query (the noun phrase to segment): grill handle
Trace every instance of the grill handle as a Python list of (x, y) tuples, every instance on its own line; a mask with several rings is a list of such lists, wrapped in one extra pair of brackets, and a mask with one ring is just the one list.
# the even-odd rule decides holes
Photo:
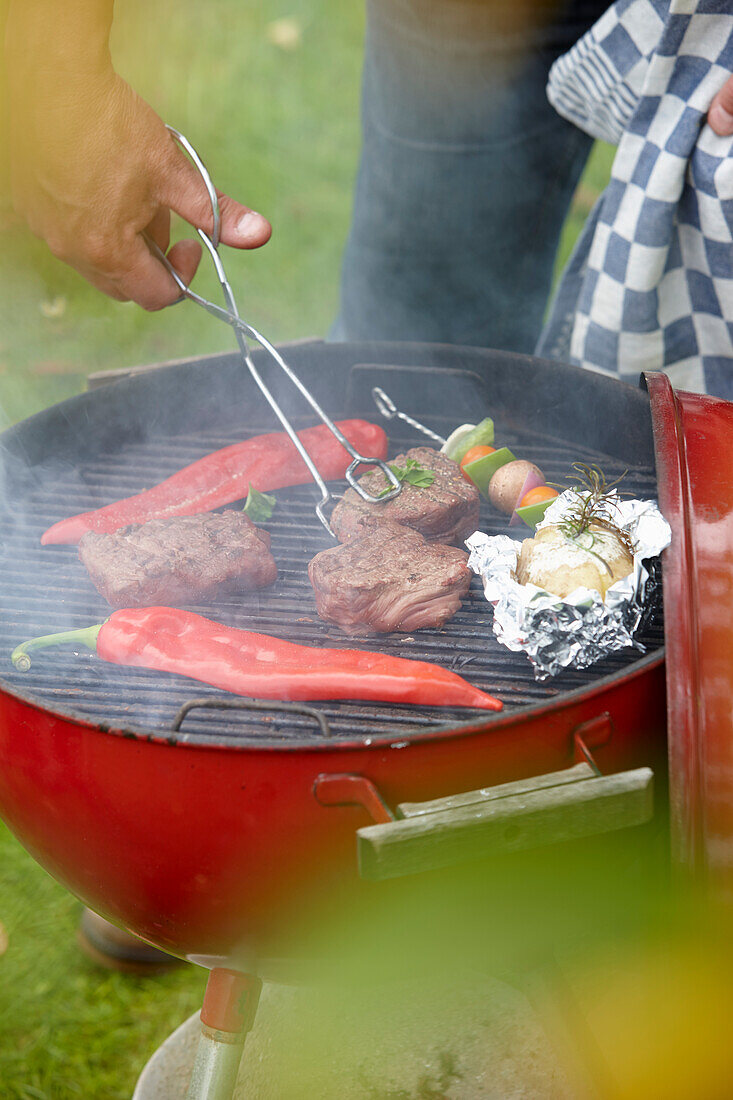
[(438, 869), (498, 855), (546, 846), (643, 824), (653, 816), (653, 771), (648, 767), (602, 776), (589, 746), (605, 745), (614, 732), (610, 714), (604, 713), (578, 726), (572, 733), (573, 766), (558, 771), (420, 803), (400, 803), (393, 812), (369, 778), (358, 775), (319, 775), (314, 786), (314, 796), (324, 806), (360, 805), (370, 813), (375, 824), (357, 829), (357, 854), (360, 877), (373, 882)]
[(364, 880), (377, 881), (442, 868), (502, 854), (545, 846), (643, 824), (653, 816), (653, 772), (647, 767), (600, 777), (586, 761), (562, 771), (422, 803), (399, 804), (397, 821), (367, 826), (356, 831), (359, 873)]
[(261, 700), (233, 697), (203, 697), (192, 699), (183, 704), (173, 719), (171, 727), (174, 732), (178, 732), (184, 720), (190, 711), (200, 708), (225, 709), (257, 711), (272, 711), (303, 715), (310, 718), (318, 724), (321, 733), (325, 738), (331, 735), (330, 725), (325, 714), (315, 708), (298, 703), (290, 703), (271, 700)]

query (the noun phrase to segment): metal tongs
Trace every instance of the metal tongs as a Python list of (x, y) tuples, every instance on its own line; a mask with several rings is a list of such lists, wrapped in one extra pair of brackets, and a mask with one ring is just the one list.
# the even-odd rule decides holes
[[(324, 509), (333, 500), (325, 482), (292, 425), (275, 398), (252, 360), (247, 337), (256, 341), (285, 373), (331, 432), (351, 456), (352, 460), (345, 474), (348, 483), (365, 501), (385, 503), (395, 497), (401, 492), (401, 484), (385, 460), (359, 453), (328, 415), (271, 343), (259, 332), (241, 318), (218, 251), (220, 240), (220, 210), (217, 194), (209, 173), (199, 155), (185, 136), (171, 126), (166, 126), (170, 133), (188, 154), (202, 178), (208, 192), (213, 214), (213, 230), (210, 236), (198, 227), (197, 232), (210, 256), (220, 283), (227, 308), (222, 308), (198, 294), (185, 284), (159, 246), (145, 233), (145, 238), (149, 248), (170, 274), (183, 295), (232, 327), (244, 362), (257, 385), (300, 454), (322, 495), (315, 509), (318, 518), (330, 535), (335, 537)], [(383, 495), (372, 495), (360, 485), (355, 476), (355, 470), (361, 463), (379, 466), (393, 488)]]
[(391, 420), (397, 417), (415, 429), (444, 446), (448, 441), (444, 438), (408, 414), (399, 410), (389, 395), (380, 386), (374, 386), (371, 391), (372, 397), (381, 415), (386, 419)]

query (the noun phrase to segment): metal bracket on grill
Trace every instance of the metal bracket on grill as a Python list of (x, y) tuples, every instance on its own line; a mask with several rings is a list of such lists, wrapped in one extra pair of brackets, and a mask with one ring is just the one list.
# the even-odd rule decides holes
[(591, 750), (602, 746), (610, 740), (614, 731), (614, 725), (609, 712), (605, 712), (600, 715), (581, 724), (572, 731), (572, 740), (573, 760), (575, 764), (586, 762), (597, 777), (602, 774)]
[(323, 773), (316, 777), (313, 788), (314, 797), (322, 806), (360, 806), (365, 809), (376, 823), (387, 823), (395, 820), (394, 814), (373, 782), (364, 776), (351, 774), (327, 774)]
[(187, 701), (180, 709), (173, 720), (171, 727), (173, 731), (178, 732), (183, 721), (190, 711), (197, 708), (230, 709), (258, 711), (275, 711), (293, 714), (298, 714), (311, 718), (318, 724), (321, 734), (325, 737), (331, 737), (330, 725), (326, 716), (317, 709), (297, 703), (290, 703), (271, 700), (261, 700), (241, 698), (222, 698), (202, 697)]
[(605, 745), (613, 736), (614, 728), (613, 720), (608, 712), (603, 713), (581, 724), (575, 728), (572, 735), (573, 759), (575, 764), (587, 763), (597, 777), (602, 774), (591, 750)]

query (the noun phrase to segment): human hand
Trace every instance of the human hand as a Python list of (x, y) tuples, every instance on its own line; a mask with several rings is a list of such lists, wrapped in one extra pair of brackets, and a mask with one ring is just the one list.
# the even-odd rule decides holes
[(733, 76), (731, 76), (714, 98), (708, 112), (708, 121), (712, 129), (720, 136), (733, 136)]
[[(74, 267), (96, 287), (117, 300), (133, 300), (149, 311), (159, 309), (177, 300), (181, 293), (170, 275), (149, 250), (142, 235), (145, 230), (164, 252), (168, 249), (171, 210), (193, 225), (211, 233), (213, 221), (209, 197), (196, 169), (175, 142), (156, 113), (106, 63), (79, 70), (32, 72), (19, 65), (9, 76), (11, 95), (11, 165), (14, 202), (34, 233), (46, 240), (53, 253)], [(257, 248), (268, 240), (272, 231), (267, 219), (220, 192), (221, 243), (240, 248)], [(182, 240), (172, 247), (167, 255), (185, 283), (190, 283), (198, 265), (202, 248), (196, 240)]]

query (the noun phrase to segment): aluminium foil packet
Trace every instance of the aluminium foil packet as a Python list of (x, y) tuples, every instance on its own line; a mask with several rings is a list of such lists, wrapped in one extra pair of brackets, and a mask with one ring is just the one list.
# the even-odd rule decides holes
[[(482, 579), (485, 597), (494, 607), (494, 634), (509, 650), (526, 652), (533, 666), (536, 680), (544, 680), (568, 667), (585, 668), (614, 651), (633, 646), (643, 653), (644, 647), (634, 636), (650, 609), (650, 600), (660, 598), (659, 583), (652, 579), (653, 563), (671, 541), (671, 529), (653, 500), (621, 500), (614, 489), (606, 503), (606, 517), (629, 534), (635, 545), (632, 572), (608, 588), (604, 602), (598, 591), (581, 587), (562, 599), (531, 584), (521, 584), (516, 580), (515, 573), (521, 542), (504, 535), (490, 536), (478, 531), (465, 540), (470, 553), (468, 565)], [(566, 491), (551, 504), (538, 528), (561, 523), (568, 510), (587, 494), (572, 489)]]

